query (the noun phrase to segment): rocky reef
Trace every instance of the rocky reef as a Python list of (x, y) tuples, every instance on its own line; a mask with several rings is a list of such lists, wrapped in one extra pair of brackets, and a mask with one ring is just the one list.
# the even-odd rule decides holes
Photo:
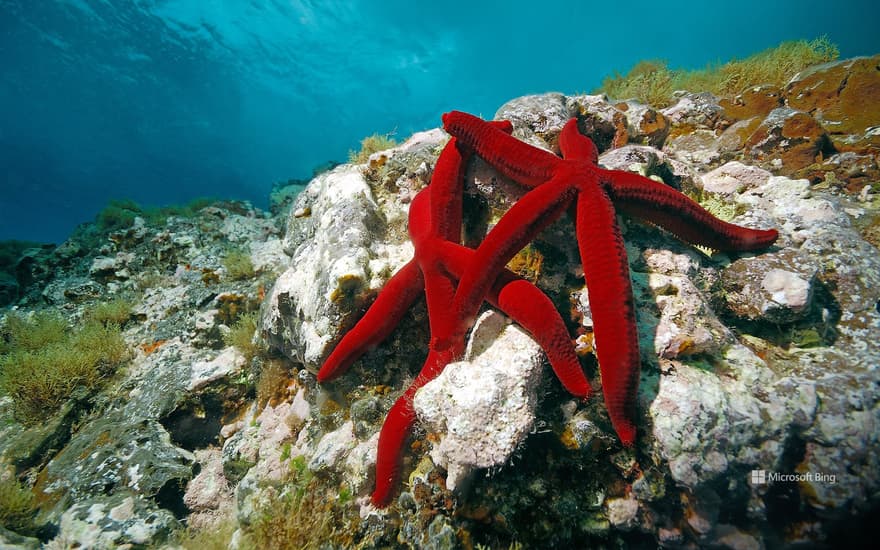
[[(681, 92), (675, 105), (662, 109), (605, 96), (548, 94), (513, 99), (494, 115), (513, 122), (515, 137), (556, 153), (559, 130), (575, 116), (600, 148), (603, 167), (639, 172), (686, 192), (723, 220), (780, 231), (777, 245), (761, 253), (729, 255), (694, 249), (657, 229), (629, 220), (622, 221), (636, 300), (642, 358), (637, 443), (632, 449), (619, 444), (599, 394), (584, 403), (569, 397), (550, 373), (541, 349), (516, 325), (487, 307), (473, 328), (465, 357), (415, 394), (419, 428), (407, 453), (401, 494), (388, 509), (370, 506), (379, 428), (388, 409), (422, 366), (428, 337), (425, 305), (417, 304), (387, 341), (367, 353), (340, 380), (320, 386), (313, 375), (341, 336), (354, 324), (391, 275), (413, 256), (405, 225), (409, 201), (427, 184), (447, 134), (439, 130), (425, 131), (361, 164), (342, 164), (318, 175), (294, 198), (269, 215), (237, 201), (214, 203), (171, 216), (116, 215), (82, 228), (60, 247), (16, 247), (0, 288), (6, 306), (0, 329), (0, 546), (14, 548), (219, 547), (440, 548), (576, 547), (769, 548), (852, 543), (880, 508), (880, 154), (880, 56), (835, 62), (802, 72), (784, 88), (754, 87), (731, 99)], [(563, 315), (588, 377), (600, 386), (593, 350), (592, 320), (571, 223), (563, 217), (511, 262), (510, 268), (536, 283)], [(126, 352), (113, 361), (97, 355), (61, 398), (26, 400), (45, 385), (5, 376), (12, 363), (78, 337), (91, 322), (123, 340)], [(473, 245), (524, 190), (475, 158), (466, 176), (465, 241)], [(43, 344), (31, 344), (25, 333), (45, 334)]]

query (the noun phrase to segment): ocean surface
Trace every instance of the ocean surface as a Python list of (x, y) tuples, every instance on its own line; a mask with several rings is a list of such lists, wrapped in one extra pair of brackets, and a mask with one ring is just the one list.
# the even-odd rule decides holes
[(640, 59), (665, 59), (673, 68), (693, 68), (744, 57), (785, 41), (826, 36), (839, 47), (841, 59), (880, 52), (879, 7), (871, 1), (742, 1), (734, 3), (629, 2), (624, 6), (573, 1), (439, 2), (387, 1), (199, 0), (0, 0), (0, 238), (62, 242), (77, 224), (89, 220), (112, 199), (132, 199), (145, 206), (179, 203), (198, 197), (239, 198), (264, 207), (273, 181), (309, 178), (314, 168), (328, 161), (344, 161), (364, 136), (379, 132), (403, 139), (413, 132), (439, 126), (441, 113), (454, 108), (490, 117), (503, 102), (520, 95), (550, 91), (590, 92), (609, 74), (626, 71)]

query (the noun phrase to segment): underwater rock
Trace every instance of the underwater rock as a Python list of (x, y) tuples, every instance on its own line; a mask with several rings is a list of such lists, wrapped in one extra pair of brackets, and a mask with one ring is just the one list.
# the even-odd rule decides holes
[[(485, 313), (464, 362), (453, 364), (414, 397), (426, 434), (417, 436), (405, 460), (403, 493), (390, 510), (378, 511), (366, 503), (374, 482), (378, 433), (386, 411), (419, 370), (428, 336), (424, 305), (415, 305), (397, 333), (361, 359), (337, 382), (319, 387), (307, 370), (316, 368), (336, 340), (352, 325), (390, 275), (412, 255), (405, 222), (408, 201), (426, 183), (445, 135), (439, 129), (427, 132), (358, 166), (344, 165), (316, 176), (280, 221), (243, 205), (220, 204), (155, 223), (144, 220), (109, 235), (86, 231), (54, 250), (30, 258), (31, 285), (16, 306), (45, 302), (60, 306), (74, 325), (96, 301), (138, 292), (123, 333), (135, 357), (88, 406), (70, 406), (34, 433), (8, 422), (10, 403), (0, 400), (1, 459), (36, 480), (44, 531), (59, 530), (56, 544), (160, 546), (181, 517), (204, 527), (228, 513), (240, 523), (239, 541), (275, 496), (291, 493), (291, 471), (318, 481), (328, 506), (346, 502), (359, 518), (338, 520), (375, 547), (435, 545), (441, 547), (518, 539), (527, 545), (616, 544), (758, 548), (782, 544), (818, 545), (847, 519), (875, 509), (880, 477), (880, 398), (876, 368), (880, 361), (880, 253), (859, 234), (876, 207), (869, 188), (878, 163), (869, 148), (827, 156), (821, 146), (793, 162), (843, 179), (794, 179), (769, 173), (787, 170), (785, 155), (823, 140), (811, 118), (838, 148), (827, 105), (780, 107), (773, 88), (754, 88), (730, 105), (707, 94), (680, 94), (678, 104), (660, 111), (629, 101), (613, 104), (603, 96), (540, 95), (512, 100), (498, 114), (515, 120), (516, 135), (553, 150), (561, 124), (575, 114), (604, 150), (602, 164), (617, 169), (636, 169), (689, 191), (702, 188), (737, 224), (780, 229), (776, 246), (760, 253), (707, 255), (643, 224), (621, 223), (632, 271), (642, 358), (637, 444), (624, 449), (611, 429), (589, 343), (591, 319), (571, 228), (556, 223), (540, 236), (537, 282), (570, 324), (595, 393), (587, 402), (571, 399), (552, 377), (543, 377), (543, 353), (499, 313)], [(255, 310), (265, 291), (259, 331), (301, 371), (267, 396), (256, 376), (267, 371), (264, 357), (246, 358), (223, 340), (242, 314)], [(477, 159), (467, 171), (468, 218), (485, 205), (499, 213), (523, 192)], [(221, 261), (232, 243), (255, 265), (254, 279), (231, 281)], [(744, 143), (769, 116), (780, 131), (757, 148), (770, 166), (756, 167)], [(752, 477), (758, 472), (813, 475), (796, 481)], [(835, 195), (857, 181), (864, 200)], [(785, 137), (791, 117), (803, 123), (794, 138)], [(0, 540), (27, 547), (32, 541), (13, 539), (0, 530)], [(466, 475), (476, 468), (491, 468), (492, 477)], [(478, 237), (487, 215), (469, 230)]]
[(541, 349), (525, 332), (498, 313), (486, 312), (476, 322), (464, 361), (449, 364), (440, 375), (419, 390), (413, 400), (413, 405), (420, 419), (440, 438), (430, 451), (433, 462), (447, 470), (446, 487), (451, 490), (461, 485), (475, 468), (488, 468), (505, 464), (535, 423), (536, 388), (541, 379), (543, 356)]
[(703, 129), (698, 128), (688, 133), (673, 136), (666, 140), (663, 151), (674, 158), (687, 163), (701, 165), (712, 165), (721, 159), (720, 144), (713, 130)]
[(831, 152), (830, 144), (825, 129), (807, 113), (788, 107), (780, 107), (770, 112), (745, 143), (746, 150), (751, 158), (760, 161), (773, 168), (777, 174), (790, 175), (814, 163), (823, 155)]
[[(303, 425), (294, 407), (287, 401), (274, 406), (267, 404), (261, 411), (249, 410), (245, 417), (253, 420), (228, 437), (223, 445), (222, 458), (224, 475), (234, 483), (247, 474), (255, 480), (276, 482), (282, 479), (290, 457), (301, 455), (303, 451), (291, 445), (296, 441), (297, 432), (291, 426)], [(287, 458), (282, 461), (282, 454), (286, 454)]]
[(724, 194), (740, 193), (748, 189), (764, 184), (773, 174), (761, 168), (744, 164), (738, 161), (731, 161), (701, 176), (702, 186), (705, 191)]
[(17, 280), (10, 274), (4, 271), (0, 271), (0, 307), (3, 307), (17, 300), (19, 296), (19, 286)]
[(177, 520), (168, 511), (141, 497), (135, 492), (126, 493), (122, 492), (107, 496), (97, 496), (77, 502), (61, 515), (59, 534), (48, 544), (47, 548), (121, 548), (154, 544), (167, 540), (172, 532), (179, 527)]
[[(537, 147), (558, 153), (558, 135), (562, 126), (572, 115), (571, 109), (566, 104), (566, 97), (560, 93), (547, 93), (516, 98), (502, 105), (495, 113), (495, 120), (509, 120), (514, 126), (514, 136)], [(533, 124), (536, 120), (541, 121), (537, 124)]]
[(626, 118), (628, 139), (630, 143), (635, 143), (660, 148), (669, 134), (671, 123), (664, 115), (650, 106), (631, 100), (619, 103), (614, 105), (623, 112)]
[(183, 498), (183, 503), (191, 513), (187, 518), (187, 524), (190, 529), (209, 528), (233, 508), (234, 498), (233, 490), (223, 471), (222, 452), (218, 449), (195, 450), (195, 458), (201, 468), (200, 472), (188, 482)]
[(763, 119), (773, 110), (782, 106), (784, 100), (783, 91), (777, 86), (765, 84), (751, 87), (731, 98), (723, 98), (719, 100), (719, 104), (724, 110), (726, 116), (735, 120), (744, 120), (758, 117)]
[[(652, 420), (652, 433), (657, 449), (668, 464), (670, 478), (691, 489), (698, 489), (728, 472), (748, 471), (752, 465), (777, 471), (788, 466), (781, 463), (782, 450), (792, 443), (791, 426), (805, 428), (814, 420), (818, 403), (814, 384), (806, 379), (777, 378), (761, 359), (744, 346), (733, 343), (720, 356), (725, 376), (680, 362), (669, 363), (670, 373), (660, 376), (658, 390), (647, 411)], [(731, 476), (730, 482), (745, 486), (748, 478)], [(761, 388), (757, 393), (751, 388)]]
[(93, 260), (89, 272), (90, 276), (100, 281), (106, 281), (112, 279), (127, 279), (132, 275), (127, 265), (134, 260), (134, 254), (121, 252), (111, 257), (99, 256)]
[(559, 153), (557, 140), (560, 129), (572, 117), (578, 117), (581, 130), (590, 136), (602, 151), (622, 146), (628, 142), (661, 147), (669, 131), (669, 121), (652, 107), (631, 100), (613, 103), (603, 95), (589, 95), (567, 96), (557, 93), (547, 93), (516, 98), (502, 105), (495, 113), (495, 120), (510, 120), (514, 125), (514, 136), (537, 147)]
[[(647, 276), (646, 286), (654, 297), (659, 316), (656, 324), (652, 329), (654, 336), (654, 350), (658, 357), (669, 359), (690, 355), (709, 354), (714, 355), (735, 340), (733, 333), (717, 318), (706, 298), (688, 277), (674, 276), (652, 273)], [(645, 282), (642, 278), (636, 278), (634, 283), (638, 290)], [(646, 313), (641, 319), (649, 318)]]
[(311, 471), (319, 472), (331, 469), (339, 469), (340, 465), (350, 451), (354, 448), (357, 443), (353, 428), (353, 423), (349, 421), (343, 424), (337, 429), (324, 435), (318, 442), (308, 463), (308, 467)]
[(632, 497), (620, 498), (608, 499), (606, 502), (608, 520), (613, 526), (625, 530), (633, 529), (637, 524), (639, 505), (638, 500)]
[(114, 413), (91, 423), (74, 435), (64, 449), (51, 460), (41, 476), (37, 489), (49, 499), (60, 502), (53, 513), (62, 513), (74, 502), (80, 502), (84, 499), (130, 491), (142, 496), (162, 500), (164, 506), (180, 513), (183, 509), (182, 488), (192, 476), (193, 455), (173, 445), (169, 434), (158, 421), (143, 418), (137, 419)]
[(686, 164), (659, 150), (649, 146), (629, 144), (615, 149), (608, 150), (600, 155), (599, 162), (604, 168), (635, 172), (647, 177), (661, 181), (677, 189), (696, 189), (697, 174)]
[(621, 145), (626, 143), (628, 137), (627, 118), (624, 112), (613, 105), (605, 95), (577, 95), (566, 98), (566, 103), (569, 108), (570, 117), (575, 116), (579, 117), (579, 127), (584, 134), (589, 134), (601, 152), (610, 149), (615, 145)]
[[(3, 437), (2, 460), (22, 468), (32, 468), (37, 481), (34, 491), (41, 503), (39, 522), (42, 534), (61, 529), (57, 541), (112, 547), (117, 545), (157, 543), (179, 526), (175, 518), (188, 514), (183, 488), (193, 475), (197, 460), (190, 451), (216, 443), (223, 417), (240, 407), (247, 391), (246, 380), (240, 377), (245, 364), (240, 352), (224, 345), (221, 338), (207, 342), (199, 326), (212, 306), (224, 314), (211, 317), (231, 324), (250, 307), (255, 308), (257, 291), (255, 281), (220, 281), (204, 276), (218, 267), (225, 240), (245, 239), (270, 248), (272, 240), (280, 244), (273, 221), (237, 205), (233, 211), (193, 213), (198, 222), (185, 217), (170, 217), (161, 229), (147, 223), (136, 226), (138, 238), (110, 239), (102, 246), (82, 247), (68, 257), (69, 269), (57, 271), (40, 290), (47, 302), (65, 306), (58, 311), (72, 324), (80, 324), (99, 300), (132, 300), (131, 314), (126, 313), (121, 332), (133, 357), (108, 383), (105, 392), (86, 396), (78, 389), (60, 411), (41, 424), (25, 431), (16, 424)], [(152, 248), (169, 231), (175, 234), (171, 241), (190, 244), (186, 250), (163, 257)], [(232, 309), (214, 300), (225, 296), (242, 296)], [(143, 298), (129, 298), (136, 287), (143, 289)], [(102, 234), (95, 230), (82, 233), (98, 240)], [(229, 292), (217, 292), (220, 284)], [(240, 220), (229, 226), (230, 218)]]
[(719, 104), (718, 98), (707, 92), (700, 93), (682, 92), (678, 91), (674, 93), (679, 100), (671, 106), (660, 110), (661, 114), (671, 122), (673, 134), (684, 133), (677, 128), (692, 129), (715, 130), (719, 122), (723, 120), (724, 110)]
[(41, 546), (41, 541), (36, 538), (24, 536), (12, 531), (8, 530), (0, 524), (0, 547), (4, 550), (38, 550)]
[[(853, 135), (862, 137), (869, 128), (880, 125), (880, 72), (876, 69), (880, 61), (880, 54), (872, 57), (860, 57), (837, 61), (812, 67), (798, 73), (788, 84), (785, 90), (786, 102), (790, 107), (812, 114), (827, 132), (832, 135), (836, 146), (838, 142), (838, 136)], [(876, 139), (873, 145), (880, 145)]]
[(807, 255), (795, 253), (789, 249), (775, 254), (766, 254), (758, 257), (738, 259), (721, 272), (725, 304), (733, 314), (741, 318), (754, 321), (759, 320), (777, 323), (789, 323), (803, 318), (810, 314), (819, 270)]
[(412, 247), (402, 234), (385, 243), (379, 236), (385, 231), (383, 221), (394, 216), (401, 220), (405, 217), (402, 211), (381, 213), (370, 189), (359, 168), (346, 164), (316, 178), (297, 199), (293, 210), (308, 207), (311, 215), (298, 218), (292, 215), (288, 220), (288, 229), (284, 239), (284, 251), (290, 255), (290, 267), (279, 276), (270, 292), (262, 317), (261, 325), (268, 342), (294, 361), (315, 369), (329, 352), (330, 345), (339, 337), (340, 328), (353, 322), (353, 313), (362, 309), (367, 300), (412, 255)]

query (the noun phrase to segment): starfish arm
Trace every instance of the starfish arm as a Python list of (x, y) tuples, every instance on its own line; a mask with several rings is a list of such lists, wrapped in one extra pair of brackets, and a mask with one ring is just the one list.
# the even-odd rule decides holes
[(455, 283), (440, 261), (420, 263), (425, 282), (425, 291), (429, 322), (429, 328), (432, 335), (436, 334), (448, 327), (453, 325), (449, 305), (453, 299), (455, 291)]
[(559, 146), (564, 159), (582, 161), (595, 165), (598, 161), (598, 149), (592, 140), (579, 132), (576, 118), (572, 118), (566, 123), (561, 132), (559, 138)]
[(416, 420), (416, 415), (413, 405), (413, 398), (417, 390), (436, 377), (452, 359), (452, 353), (430, 350), (422, 370), (413, 383), (393, 404), (380, 431), (377, 453), (376, 472), (376, 484), (371, 499), (372, 505), (383, 508), (389, 504), (399, 483), (404, 447)]
[(616, 206), (621, 210), (665, 229), (684, 241), (722, 251), (750, 251), (764, 248), (775, 242), (779, 233), (774, 229), (753, 229), (726, 222), (714, 216), (693, 200), (666, 185), (633, 173), (622, 171), (607, 171), (607, 177), (610, 182), (609, 192)]
[[(461, 241), (462, 209), (462, 183), (467, 162), (474, 152), (463, 145), (459, 144), (457, 138), (452, 138), (441, 152), (436, 162), (430, 185), (431, 205), (431, 225), (433, 234), (450, 241), (457, 243)], [(493, 121), (488, 124), (509, 135), (512, 131), (512, 124), (508, 121)]]
[(366, 313), (341, 340), (319, 370), (317, 378), (319, 382), (326, 382), (343, 374), (355, 360), (368, 350), (383, 341), (395, 328), (405, 313), (422, 292), (423, 286), (423, 278), (415, 260), (411, 260), (399, 270), (386, 284)]
[(523, 185), (531, 187), (539, 186), (551, 178), (560, 159), (551, 153), (534, 147), (508, 135), (479, 118), (456, 110), (443, 115), (444, 129), (458, 139), (460, 143), (475, 151), (478, 155), (504, 175)]
[[(507, 269), (503, 269), (488, 292), (487, 301), (525, 329), (545, 352), (551, 367), (567, 391), (576, 397), (587, 398), (591, 392), (591, 388), (584, 374), (563, 320), (553, 303), (539, 288)], [(475, 253), (473, 249), (447, 242), (441, 251), (444, 263), (454, 277), (459, 278), (466, 268)]]
[(606, 406), (614, 429), (625, 445), (632, 445), (636, 434), (635, 417), (637, 389), (640, 371), (640, 360), (634, 303), (624, 242), (616, 222), (615, 212), (611, 202), (599, 186), (590, 185), (581, 190), (577, 203), (576, 232), (593, 318), (597, 356)]
[(443, 330), (440, 335), (434, 335), (436, 348), (441, 349), (461, 340), (471, 325), (482, 302), (500, 272), (508, 261), (543, 229), (558, 218), (566, 209), (574, 195), (574, 189), (571, 185), (570, 174), (566, 173), (528, 192), (508, 210), (486, 236), (477, 249), (467, 268), (462, 274), (451, 307), (451, 318), (456, 324)]
[(374, 506), (381, 508), (388, 506), (399, 483), (404, 447), (411, 432), (416, 419), (416, 414), (411, 403), (415, 392), (411, 387), (395, 401), (388, 413), (380, 432), (377, 452), (375, 488), (370, 500)]
[(504, 270), (488, 294), (488, 301), (507, 315), (529, 332), (546, 354), (552, 369), (566, 390), (574, 396), (585, 400), (591, 394), (591, 387), (584, 374), (565, 324), (551, 300), (539, 289), (531, 283), (518, 277), (511, 272)]
[(436, 182), (432, 182), (431, 186), (420, 191), (412, 200), (409, 212), (409, 232), (415, 248), (415, 256), (424, 284), (430, 331), (434, 334), (451, 324), (449, 305), (454, 295), (455, 289), (454, 283), (443, 264), (440, 251), (444, 244), (452, 242), (434, 236), (432, 220), (434, 215), (431, 211), (434, 197), (432, 188)]

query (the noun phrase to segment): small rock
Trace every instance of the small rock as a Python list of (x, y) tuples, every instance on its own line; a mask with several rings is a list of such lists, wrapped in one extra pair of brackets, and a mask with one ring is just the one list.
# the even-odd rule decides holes
[(332, 470), (337, 470), (348, 452), (352, 450), (357, 444), (357, 440), (354, 433), (354, 427), (353, 423), (350, 419), (337, 429), (325, 435), (320, 440), (315, 448), (312, 456), (308, 463), (308, 468), (313, 471)]
[(682, 161), (693, 164), (710, 165), (720, 158), (718, 139), (713, 130), (697, 129), (690, 133), (684, 134), (667, 139), (663, 149), (664, 152)]
[(699, 93), (681, 92), (675, 92), (679, 99), (677, 103), (660, 111), (671, 123), (673, 127), (682, 126), (700, 129), (708, 129), (713, 130), (724, 115), (724, 109), (720, 106), (716, 97), (708, 92)]
[(608, 519), (611, 524), (618, 528), (626, 530), (634, 528), (637, 524), (638, 517), (639, 503), (637, 499), (630, 497), (621, 498), (607, 499), (606, 504), (608, 511)]
[(731, 312), (740, 317), (751, 320), (764, 320), (776, 323), (789, 323), (803, 318), (810, 313), (818, 269), (806, 256), (786, 250), (775, 254), (770, 253), (752, 258), (743, 258), (735, 261), (722, 272), (722, 281), (725, 302)]
[(509, 324), (504, 316), (490, 311), (481, 316), (475, 326), (465, 361), (449, 364), (443, 372), (416, 393), (413, 404), (419, 418), (440, 435), (440, 441), (434, 447), (431, 454), (434, 462), (448, 471), (447, 487), (454, 490), (474, 468), (486, 468), (506, 463), (512, 453), (531, 430), (535, 420), (536, 388), (542, 373), (543, 354), (537, 344), (515, 325)]
[(778, 172), (784, 175), (791, 174), (814, 163), (821, 154), (831, 152), (826, 132), (818, 122), (807, 113), (788, 107), (780, 107), (770, 112), (761, 124), (750, 137), (745, 145), (751, 157), (757, 160), (772, 164), (778, 168)]
[(152, 502), (130, 493), (119, 493), (109, 496), (101, 495), (78, 502), (62, 514), (58, 536), (48, 543), (48, 548), (120, 548), (156, 544), (168, 538), (179, 525), (173, 515), (165, 509), (159, 508)]
[(731, 161), (709, 172), (702, 176), (703, 189), (710, 192), (730, 194), (763, 185), (773, 174), (756, 166), (749, 166), (737, 161)]

